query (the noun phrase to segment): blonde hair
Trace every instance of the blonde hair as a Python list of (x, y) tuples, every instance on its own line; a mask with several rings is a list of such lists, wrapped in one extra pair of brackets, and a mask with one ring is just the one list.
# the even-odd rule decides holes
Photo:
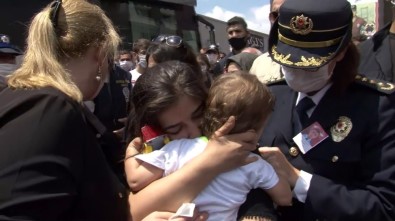
[(29, 30), (26, 53), (21, 67), (9, 78), (8, 83), (11, 88), (22, 89), (35, 89), (50, 86), (56, 88), (69, 96), (78, 102), (82, 102), (82, 93), (72, 80), (70, 75), (60, 63), (73, 58), (80, 58), (92, 47), (98, 48), (106, 53), (109, 58), (113, 56), (120, 42), (120, 39), (111, 22), (102, 10), (96, 5), (91, 4), (84, 0), (63, 0), (59, 9), (56, 22), (51, 20), (51, 16), (55, 9), (49, 5), (46, 7), (33, 18)]
[(223, 125), (230, 116), (236, 116), (236, 124), (230, 133), (236, 133), (245, 131), (251, 129), (258, 130), (263, 126), (264, 122), (272, 111), (274, 104), (274, 97), (269, 90), (267, 86), (260, 82), (256, 76), (242, 71), (239, 71), (222, 75), (214, 81), (209, 91), (204, 118), (202, 124), (202, 129), (205, 136), (209, 137), (218, 129)]

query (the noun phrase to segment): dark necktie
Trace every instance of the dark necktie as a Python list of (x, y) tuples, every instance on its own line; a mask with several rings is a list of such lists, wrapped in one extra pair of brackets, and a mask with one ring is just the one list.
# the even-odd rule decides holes
[(307, 111), (314, 107), (315, 105), (311, 98), (307, 97), (305, 97), (297, 104), (296, 108), (297, 114), (298, 112), (299, 119), (303, 129), (307, 126), (309, 119), (308, 114), (307, 116)]

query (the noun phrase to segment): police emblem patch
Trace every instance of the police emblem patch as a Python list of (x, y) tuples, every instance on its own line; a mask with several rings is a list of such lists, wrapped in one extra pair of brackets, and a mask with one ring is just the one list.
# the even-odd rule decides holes
[(344, 116), (340, 116), (342, 117), (339, 117), (338, 121), (335, 125), (331, 127), (330, 132), (331, 130), (331, 136), (333, 141), (336, 142), (340, 142), (346, 138), (350, 132), (352, 128), (352, 123), (350, 118)]
[(305, 16), (303, 14), (301, 15), (292, 17), (290, 23), (291, 31), (296, 34), (305, 35), (309, 34), (312, 30), (313, 26), (313, 21), (309, 18)]
[(10, 40), (8, 36), (4, 35), (3, 34), (0, 38), (0, 42), (3, 43), (8, 43), (9, 45), (10, 41)]
[(123, 87), (122, 92), (125, 98), (125, 102), (128, 103), (129, 101), (130, 96), (130, 92), (129, 88), (125, 87)]

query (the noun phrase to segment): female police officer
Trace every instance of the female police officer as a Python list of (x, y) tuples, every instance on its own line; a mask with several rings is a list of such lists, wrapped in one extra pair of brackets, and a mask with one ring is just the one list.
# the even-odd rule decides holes
[[(276, 97), (276, 104), (260, 140), (260, 151), (263, 157), (269, 161), (280, 175), (286, 176), (294, 191), (295, 199), (292, 208), (279, 208), (280, 220), (395, 220), (395, 99), (394, 86), (390, 83), (371, 80), (357, 74), (359, 56), (355, 47), (351, 42), (352, 14), (350, 4), (345, 0), (320, 1), (312, 0), (287, 0), (280, 9), (279, 16), (272, 29), (269, 38), (269, 52), (273, 60), (280, 64), (285, 80), (280, 79), (269, 84)], [(325, 135), (315, 146), (303, 140), (302, 134), (312, 127), (318, 127)]]

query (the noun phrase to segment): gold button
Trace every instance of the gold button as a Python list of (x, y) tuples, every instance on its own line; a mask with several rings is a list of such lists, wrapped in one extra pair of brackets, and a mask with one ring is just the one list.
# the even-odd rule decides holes
[(289, 150), (289, 154), (294, 157), (296, 157), (299, 153), (298, 149), (295, 147), (291, 147)]
[(119, 198), (123, 198), (123, 194), (120, 192), (118, 193), (119, 197)]
[(335, 155), (335, 156), (332, 157), (332, 162), (334, 162), (334, 163), (338, 161), (339, 157)]

